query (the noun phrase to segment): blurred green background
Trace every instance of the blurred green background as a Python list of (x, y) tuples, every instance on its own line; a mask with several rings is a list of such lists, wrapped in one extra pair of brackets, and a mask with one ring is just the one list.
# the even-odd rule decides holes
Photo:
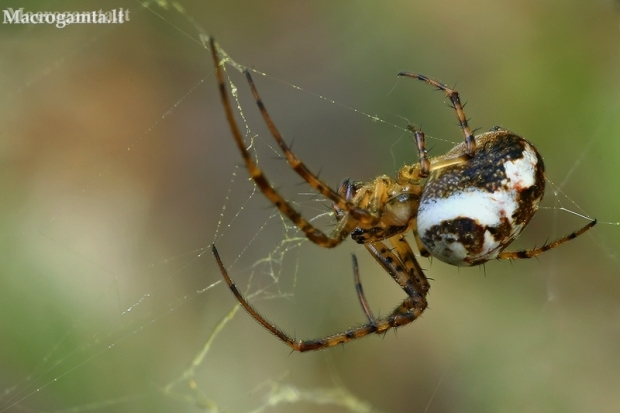
[[(144, 8), (137, 2), (6, 2), (3, 7), (51, 11), (129, 8), (131, 20), (121, 25), (76, 25), (60, 29), (44, 25), (1, 25), (0, 70), (1, 239), (0, 280), (0, 412), (71, 412), (202, 411), (198, 391), (223, 411), (344, 412), (355, 408), (321, 403), (333, 389), (348, 389), (341, 402), (363, 401), (357, 411), (408, 412), (620, 412), (620, 227), (609, 224), (620, 220), (620, 197), (618, 189), (620, 142), (620, 9), (615, 1), (424, 1), (202, 2), (186, 0), (183, 14), (172, 6)], [(365, 321), (354, 292), (349, 253), (358, 253), (365, 290), (375, 313), (385, 314), (401, 301), (403, 294), (366, 253), (351, 242), (330, 252), (305, 242), (297, 249), (291, 232), (260, 194), (253, 194), (223, 115), (210, 60), (194, 23), (213, 35), (234, 60), (269, 75), (255, 77), (276, 124), (301, 158), (333, 186), (345, 177), (366, 180), (416, 161), (415, 145), (404, 127), (410, 122), (424, 127), (431, 155), (440, 155), (463, 138), (443, 95), (420, 83), (395, 77), (400, 70), (420, 72), (458, 88), (474, 129), (501, 125), (530, 139), (544, 156), (550, 183), (542, 210), (513, 248), (530, 248), (575, 230), (587, 222), (562, 208), (602, 220), (590, 233), (535, 260), (489, 263), (483, 268), (460, 269), (422, 259), (432, 285), (427, 313), (411, 326), (326, 351), (295, 355), (241, 311), (226, 325), (195, 374), (196, 392), (183, 385), (174, 388), (187, 399), (166, 395), (161, 389), (181, 375), (220, 321), (235, 306), (234, 298), (221, 283), (202, 293), (196, 292), (222, 279), (208, 248), (215, 239), (234, 279), (252, 292), (265, 288), (256, 304), (269, 319), (299, 338), (319, 337)], [(277, 186), (311, 217), (328, 210), (327, 202), (316, 202), (270, 148), (271, 142), (256, 113), (243, 78), (229, 69), (259, 154), (259, 160)], [(292, 402), (267, 406), (279, 383), (299, 390)], [(376, 123), (360, 112), (383, 119)]]

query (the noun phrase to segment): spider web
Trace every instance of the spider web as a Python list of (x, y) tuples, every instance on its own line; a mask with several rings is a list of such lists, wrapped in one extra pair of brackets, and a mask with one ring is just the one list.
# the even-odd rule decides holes
[[(415, 5), (416, 28), (402, 18), (406, 3), (382, 10), (371, 4), (291, 6), (286, 3), (184, 4), (163, 1), (150, 3), (126, 2), (119, 6), (131, 9), (131, 23), (117, 26), (76, 26), (61, 30), (45, 26), (3, 26), (8, 52), (2, 59), (4, 186), (4, 262), (0, 412), (171, 411), (477, 411), (515, 405), (514, 410), (616, 411), (620, 403), (615, 392), (619, 319), (618, 205), (615, 133), (618, 129), (617, 63), (592, 52), (575, 73), (548, 66), (589, 48), (584, 44), (555, 42), (568, 50), (511, 49), (550, 73), (522, 78), (525, 67), (476, 63), (492, 43), (474, 47), (487, 36), (473, 29), (454, 46), (439, 23), (473, 21), (471, 11), (453, 3), (450, 14), (431, 5)], [(584, 215), (599, 218), (601, 224), (582, 238), (534, 260), (458, 270), (437, 262), (420, 261), (432, 280), (430, 308), (420, 321), (385, 338), (371, 337), (343, 348), (303, 355), (293, 354), (241, 311), (223, 283), (208, 246), (215, 241), (234, 280), (268, 318), (298, 338), (319, 337), (365, 321), (353, 289), (350, 252), (360, 257), (362, 278), (373, 311), (382, 315), (397, 304), (403, 294), (360, 248), (350, 242), (330, 252), (309, 244), (264, 198), (249, 180), (225, 122), (204, 37), (209, 30), (233, 59), (258, 66), (253, 73), (268, 109), (293, 150), (332, 187), (346, 177), (363, 180), (395, 171), (416, 154), (405, 125), (416, 122), (425, 128), (431, 155), (442, 154), (460, 139), (452, 111), (445, 107), (443, 96), (421, 85), (395, 80), (395, 72), (409, 68), (446, 80), (460, 79), (457, 89), (472, 102), (465, 109), (475, 125), (504, 124), (534, 141), (545, 158), (550, 182), (544, 206), (515, 248), (527, 248), (582, 227)], [(231, 61), (226, 72), (247, 144), (273, 184), (307, 216), (327, 231), (333, 223), (328, 202), (315, 195), (287, 166), (260, 118), (243, 77)], [(618, 45), (602, 25), (585, 39), (600, 44)], [(571, 15), (584, 11), (573, 1), (553, 20), (574, 26)], [(566, 29), (534, 26), (538, 36), (568, 36)], [(513, 12), (488, 3), (486, 11), (500, 20)], [(409, 32), (389, 30), (371, 42), (381, 31), (374, 19)], [(83, 10), (109, 9), (105, 3), (83, 2)], [(53, 11), (75, 6), (59, 2), (44, 7)], [(571, 102), (545, 114), (540, 109)], [(539, 14), (559, 12), (540, 5)], [(463, 48), (473, 55), (463, 60)], [(400, 39), (417, 39), (402, 46)]]

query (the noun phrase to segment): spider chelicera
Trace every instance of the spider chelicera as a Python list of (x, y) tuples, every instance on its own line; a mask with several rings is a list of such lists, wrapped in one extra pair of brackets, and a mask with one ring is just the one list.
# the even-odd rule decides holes
[(531, 143), (500, 126), (476, 136), (470, 130), (458, 93), (437, 81), (416, 73), (402, 72), (397, 76), (418, 79), (444, 92), (451, 101), (465, 139), (444, 155), (428, 159), (423, 131), (409, 125), (416, 142), (420, 162), (400, 168), (395, 179), (382, 175), (369, 182), (345, 180), (337, 191), (326, 185), (295, 156), (283, 139), (264, 106), (248, 70), (243, 71), (263, 119), (293, 170), (313, 188), (332, 202), (337, 224), (329, 235), (316, 228), (273, 188), (246, 148), (242, 134), (236, 122), (224, 80), (217, 45), (211, 37), (210, 46), (223, 107), (235, 141), (252, 179), (265, 196), (315, 244), (329, 249), (338, 245), (349, 235), (358, 243), (363, 245), (379, 264), (399, 285), (408, 296), (387, 316), (376, 318), (370, 310), (361, 286), (357, 261), (353, 255), (353, 270), (358, 297), (368, 323), (322, 338), (307, 340), (296, 340), (260, 315), (240, 292), (229, 276), (214, 245), (212, 249), (223, 276), (236, 298), (254, 319), (294, 350), (302, 352), (335, 346), (374, 333), (379, 334), (410, 323), (420, 316), (427, 306), (426, 296), (430, 286), (404, 235), (411, 231), (422, 257), (433, 257), (456, 266), (474, 266), (495, 259), (509, 260), (534, 257), (580, 236), (596, 224), (596, 219), (574, 232), (538, 248), (516, 251), (503, 250), (518, 237), (535, 213), (544, 195), (545, 179), (543, 159)]

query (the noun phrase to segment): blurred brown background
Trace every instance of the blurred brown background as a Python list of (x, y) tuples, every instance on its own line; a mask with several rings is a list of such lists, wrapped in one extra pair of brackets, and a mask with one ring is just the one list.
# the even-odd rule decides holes
[[(209, 56), (188, 16), (216, 39), (232, 58), (270, 76), (256, 76), (260, 91), (277, 124), (298, 155), (333, 186), (345, 177), (366, 180), (416, 161), (415, 145), (403, 128), (410, 122), (424, 127), (432, 155), (442, 154), (461, 138), (452, 109), (446, 108), (444, 96), (421, 83), (395, 77), (400, 70), (416, 71), (455, 86), (460, 92), (473, 128), (501, 125), (530, 139), (543, 154), (550, 182), (544, 206), (514, 248), (530, 248), (575, 230), (587, 222), (559, 208), (598, 218), (602, 223), (581, 238), (531, 261), (488, 263), (484, 268), (460, 269), (422, 259), (432, 284), (427, 313), (410, 327), (321, 352), (296, 355), (240, 311), (217, 338), (195, 377), (198, 388), (222, 411), (344, 412), (355, 408), (320, 403), (334, 389), (348, 389), (346, 400), (366, 401), (357, 411), (410, 412), (616, 412), (620, 410), (620, 228), (606, 223), (620, 220), (619, 174), (620, 10), (614, 1), (425, 1), (203, 2), (183, 1), (184, 13), (154, 5), (151, 12), (136, 2), (16, 2), (5, 6), (35, 11), (130, 9), (130, 21), (122, 25), (76, 25), (60, 29), (45, 25), (1, 25), (0, 32), (1, 261), (0, 267), (0, 412), (41, 411), (201, 411), (196, 394), (179, 386), (191, 398), (179, 401), (160, 390), (180, 375), (236, 301), (222, 283), (203, 293), (196, 292), (222, 279), (208, 248), (215, 239), (234, 279), (251, 292), (266, 288), (255, 305), (270, 319), (299, 338), (319, 337), (365, 321), (353, 289), (350, 252), (358, 253), (366, 293), (375, 313), (385, 314), (400, 302), (403, 293), (365, 253), (351, 242), (330, 252), (304, 242), (299, 248), (283, 243), (294, 236), (260, 194), (254, 194), (232, 141), (219, 100)], [(317, 201), (270, 148), (270, 138), (258, 118), (243, 78), (229, 68), (263, 164), (276, 187), (295, 199), (310, 217), (328, 210), (327, 202)], [(290, 385), (311, 399), (266, 407), (275, 384)], [(317, 95), (384, 120), (379, 123)], [(284, 262), (276, 253), (284, 247)]]

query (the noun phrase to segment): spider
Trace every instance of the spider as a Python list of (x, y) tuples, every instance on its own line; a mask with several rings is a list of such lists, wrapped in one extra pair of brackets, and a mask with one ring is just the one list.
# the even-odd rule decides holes
[(377, 319), (370, 310), (361, 285), (357, 260), (353, 254), (353, 270), (358, 299), (367, 318), (367, 323), (326, 337), (308, 340), (296, 340), (258, 313), (242, 294), (229, 276), (214, 244), (212, 250), (225, 280), (238, 301), (255, 320), (294, 350), (301, 352), (332, 347), (373, 333), (380, 334), (388, 330), (409, 324), (420, 316), (427, 306), (426, 296), (430, 286), (404, 234), (412, 232), (421, 257), (433, 257), (456, 266), (477, 266), (493, 259), (507, 260), (531, 258), (561, 245), (583, 234), (597, 224), (595, 219), (579, 230), (537, 248), (515, 251), (504, 251), (508, 245), (518, 237), (535, 213), (544, 195), (545, 179), (543, 159), (533, 145), (515, 133), (499, 127), (475, 136), (470, 129), (457, 91), (421, 74), (400, 71), (397, 76), (420, 80), (444, 92), (448, 97), (457, 116), (465, 140), (443, 155), (432, 158), (427, 157), (424, 132), (413, 126), (408, 127), (415, 138), (419, 160), (416, 164), (403, 166), (394, 178), (382, 175), (369, 182), (359, 182), (346, 179), (336, 191), (324, 183), (295, 155), (284, 141), (266, 109), (248, 70), (243, 71), (263, 119), (293, 170), (313, 188), (332, 202), (337, 224), (329, 235), (315, 227), (273, 188), (246, 148), (229, 99), (216, 43), (210, 37), (210, 46), (223, 107), (234, 139), (252, 179), (265, 196), (314, 243), (323, 248), (335, 248), (350, 235), (353, 240), (362, 245), (403, 290), (407, 296), (392, 312)]

